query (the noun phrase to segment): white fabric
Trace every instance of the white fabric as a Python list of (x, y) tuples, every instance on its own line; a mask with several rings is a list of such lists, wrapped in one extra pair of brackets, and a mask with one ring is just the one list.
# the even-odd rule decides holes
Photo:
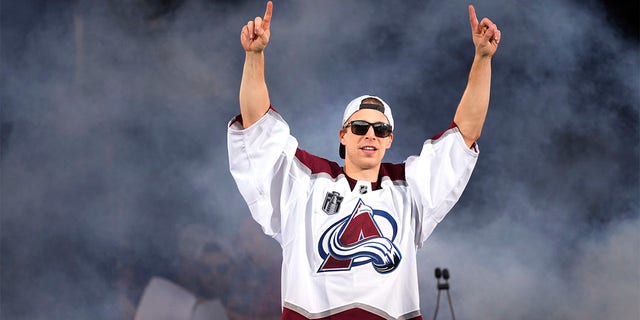
[(228, 320), (224, 306), (217, 300), (208, 300), (199, 302), (195, 295), (170, 281), (159, 277), (153, 277), (145, 289), (136, 312), (135, 320)]
[(191, 320), (228, 320), (225, 309), (221, 302), (218, 300), (207, 300), (197, 304), (193, 313)]
[(153, 277), (145, 289), (136, 313), (135, 320), (190, 320), (192, 310), (197, 300), (194, 295), (181, 287), (163, 278)]
[[(467, 147), (457, 128), (451, 128), (436, 140), (426, 140), (420, 155), (408, 157), (405, 166), (406, 179), (398, 179), (394, 173), (382, 178), (379, 190), (371, 190), (371, 183), (359, 181), (352, 191), (347, 179), (337, 164), (303, 153), (297, 158), (298, 141), (289, 134), (289, 127), (278, 113), (271, 108), (264, 117), (247, 129), (243, 129), (239, 122), (230, 122), (228, 132), (228, 146), (230, 170), (254, 218), (262, 227), (264, 232), (277, 240), (283, 248), (282, 286), (283, 306), (311, 318), (330, 315), (355, 306), (386, 318), (412, 317), (419, 315), (419, 305), (416, 251), (457, 201), (465, 187), (476, 163), (478, 152)], [(348, 254), (360, 250), (368, 250), (387, 262), (397, 255), (402, 259), (387, 273), (378, 271), (366, 256), (341, 260), (351, 262), (351, 266), (340, 269), (331, 260), (334, 254)], [(343, 198), (337, 212), (328, 215), (322, 208), (326, 198), (335, 192)], [(348, 226), (362, 227), (358, 242), (345, 244), (342, 237), (346, 237)], [(367, 238), (364, 222), (368, 221), (377, 237)], [(367, 188), (363, 194), (360, 186)], [(357, 248), (348, 244), (358, 244)], [(360, 248), (366, 239), (367, 244)]]

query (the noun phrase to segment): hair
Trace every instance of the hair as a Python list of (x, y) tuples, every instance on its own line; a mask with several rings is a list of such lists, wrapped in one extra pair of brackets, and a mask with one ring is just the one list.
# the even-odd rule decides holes
[(381, 106), (384, 106), (384, 104), (379, 100), (375, 98), (371, 97), (367, 98), (366, 98), (361, 101), (361, 104), (373, 104)]

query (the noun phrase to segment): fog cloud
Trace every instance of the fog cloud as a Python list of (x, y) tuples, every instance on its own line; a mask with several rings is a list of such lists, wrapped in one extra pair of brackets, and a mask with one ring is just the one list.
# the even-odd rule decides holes
[[(239, 43), (240, 28), (249, 19), (264, 12), (264, 2), (180, 1), (83, 1), (2, 4), (2, 67), (1, 212), (2, 318), (13, 319), (112, 319), (115, 306), (113, 264), (126, 259), (147, 276), (172, 274), (180, 230), (187, 224), (204, 225), (231, 243), (249, 214), (228, 172), (226, 149), (226, 122), (239, 111), (237, 99), (244, 54)], [(492, 96), (489, 113), (480, 142), (481, 157), (463, 197), (419, 252), (422, 308), (425, 318), (431, 317), (435, 303), (434, 267), (447, 267), (451, 272), (451, 295), (459, 319), (636, 319), (640, 314), (640, 278), (638, 110), (640, 100), (639, 43), (608, 22), (601, 6), (594, 2), (556, 1), (484, 1), (474, 3), (479, 16), (488, 16), (502, 29), (502, 41), (493, 62)], [(274, 5), (271, 42), (266, 51), (266, 72), (272, 103), (287, 120), (304, 150), (337, 161), (337, 133), (344, 105), (354, 97), (367, 93), (380, 95), (394, 108), (395, 140), (386, 160), (398, 162), (419, 151), (423, 140), (448, 127), (465, 86), (473, 56), (466, 2), (277, 1)]]

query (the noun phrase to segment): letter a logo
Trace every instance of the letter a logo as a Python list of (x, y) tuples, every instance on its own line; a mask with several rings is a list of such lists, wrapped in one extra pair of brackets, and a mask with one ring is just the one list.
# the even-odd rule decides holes
[[(318, 245), (318, 250), (324, 261), (317, 272), (336, 271), (346, 271), (355, 266), (371, 263), (377, 272), (386, 273), (393, 271), (398, 265), (401, 259), (400, 252), (393, 242), (397, 231), (397, 225), (394, 219), (386, 212), (379, 210), (374, 210), (359, 200), (351, 215), (332, 225), (322, 236)], [(391, 235), (385, 235), (376, 221), (376, 217), (388, 224)]]

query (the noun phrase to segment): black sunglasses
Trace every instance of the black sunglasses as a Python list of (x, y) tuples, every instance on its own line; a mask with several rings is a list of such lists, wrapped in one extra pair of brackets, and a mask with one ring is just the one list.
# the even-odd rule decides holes
[(369, 131), (369, 126), (373, 126), (375, 136), (377, 137), (384, 138), (388, 137), (392, 132), (392, 126), (389, 124), (381, 122), (372, 123), (362, 120), (357, 120), (347, 123), (343, 128), (351, 127), (351, 133), (358, 135), (364, 135)]

